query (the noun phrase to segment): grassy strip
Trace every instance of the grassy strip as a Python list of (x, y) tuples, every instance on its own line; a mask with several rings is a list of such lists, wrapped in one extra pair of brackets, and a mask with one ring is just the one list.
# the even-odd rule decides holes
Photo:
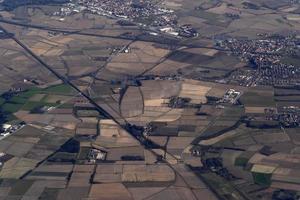
[(68, 95), (66, 94), (71, 94), (75, 91), (68, 85), (62, 84), (61, 85), (53, 86), (47, 88), (42, 91), (44, 93), (57, 94)]

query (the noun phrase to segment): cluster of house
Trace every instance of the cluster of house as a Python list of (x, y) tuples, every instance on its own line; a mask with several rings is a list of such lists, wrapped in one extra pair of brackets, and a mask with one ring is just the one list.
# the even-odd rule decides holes
[(5, 137), (9, 135), (10, 135), (15, 132), (21, 128), (25, 126), (25, 122), (20, 122), (20, 123), (12, 125), (13, 124), (2, 124), (2, 127), (0, 129), (0, 135), (1, 137)]

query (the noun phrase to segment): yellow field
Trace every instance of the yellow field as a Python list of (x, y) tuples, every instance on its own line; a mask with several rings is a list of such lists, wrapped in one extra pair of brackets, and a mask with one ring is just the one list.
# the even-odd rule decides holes
[(199, 104), (202, 103), (206, 103), (207, 101), (206, 96), (207, 92), (212, 88), (210, 87), (204, 86), (187, 83), (183, 83), (181, 89), (179, 96), (182, 97), (189, 98), (191, 99), (191, 103)]
[(145, 100), (144, 102), (144, 106), (151, 106), (156, 107), (156, 106), (158, 107), (162, 105), (160, 104), (167, 103), (168, 103), (169, 100), (167, 99), (152, 99), (148, 100)]
[(130, 200), (131, 198), (129, 191), (127, 190), (123, 184), (119, 183), (107, 183), (105, 184), (93, 184), (90, 191), (89, 196), (89, 198), (93, 199), (110, 200), (116, 199), (125, 200)]

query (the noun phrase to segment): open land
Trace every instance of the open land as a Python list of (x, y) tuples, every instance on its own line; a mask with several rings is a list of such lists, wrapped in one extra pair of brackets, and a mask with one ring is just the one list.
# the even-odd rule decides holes
[(299, 58), (300, 54), (300, 1), (276, 0), (255, 0), (251, 1), (231, 0), (165, 0), (125, 1), (83, 0), (70, 1), (64, 0), (13, 1), (5, 0), (0, 3), (0, 189), (0, 199), (25, 199), (152, 200), (168, 199), (185, 200), (213, 200), (217, 199), (238, 200), (300, 199), (300, 136), (300, 92), (299, 88), (300, 72)]

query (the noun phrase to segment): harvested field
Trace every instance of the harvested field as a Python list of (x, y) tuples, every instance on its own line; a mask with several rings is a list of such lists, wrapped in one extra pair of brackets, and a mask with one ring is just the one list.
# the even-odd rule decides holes
[(106, 183), (104, 184), (93, 184), (90, 191), (89, 196), (89, 198), (93, 199), (110, 200), (117, 200), (115, 199), (122, 200), (131, 200), (131, 196), (129, 192), (122, 183)]
[(163, 187), (132, 187), (128, 188), (128, 189), (132, 195), (134, 199), (135, 200), (142, 200), (148, 198), (146, 197), (150, 197), (159, 192), (163, 190), (164, 189), (166, 189)]
[(5, 162), (1, 170), (0, 174), (0, 178), (19, 178), (27, 172), (35, 167), (38, 162), (38, 161), (30, 159), (13, 157), (15, 158), (10, 159), (9, 161)]
[(282, 132), (275, 132), (273, 133), (263, 133), (256, 135), (253, 136), (256, 141), (261, 144), (268, 144), (284, 142), (290, 141), (289, 135)]
[(269, 109), (271, 107), (258, 107), (250, 106), (246, 106), (245, 109), (245, 113), (251, 114), (255, 113), (257, 114), (261, 114), (265, 113), (265, 109)]
[(160, 164), (149, 165), (141, 164), (102, 164), (97, 166), (96, 175), (95, 173), (94, 181), (99, 182), (121, 182), (119, 181), (126, 182), (167, 182), (175, 180), (175, 175), (171, 168), (166, 165)]
[(170, 137), (168, 143), (167, 148), (170, 149), (179, 149), (183, 150), (184, 149), (188, 146), (189, 146), (191, 142), (192, 142), (194, 138), (192, 137)]
[(235, 135), (236, 133), (237, 135), (237, 132), (233, 130), (234, 131), (230, 131), (219, 136), (213, 138), (211, 139), (203, 140), (198, 144), (205, 145), (210, 145), (215, 144), (222, 141), (223, 140), (227, 138), (229, 138)]
[(83, 135), (88, 136), (86, 135), (90, 136), (93, 136), (97, 134), (97, 129), (82, 128), (77, 128), (76, 131), (76, 135)]
[(206, 96), (207, 92), (212, 88), (209, 87), (198, 85), (191, 84), (187, 83), (183, 83), (181, 88), (181, 92), (179, 94), (180, 97), (190, 98), (192, 103), (199, 104), (208, 102), (207, 101)]
[(115, 161), (116, 160), (122, 160), (121, 158), (125, 156), (138, 156), (142, 158), (144, 158), (143, 150), (144, 149), (140, 146), (136, 147), (132, 147), (114, 148), (110, 148), (108, 151), (107, 160)]
[(123, 97), (121, 102), (120, 109), (121, 113), (123, 117), (132, 117), (140, 115), (143, 113), (144, 105), (142, 93), (138, 87), (129, 87)]
[(123, 147), (134, 146), (138, 146), (139, 144), (132, 136), (123, 129), (117, 125), (114, 121), (110, 120), (101, 120), (100, 123), (100, 136), (98, 136), (95, 142), (95, 144), (105, 147)]
[(159, 164), (159, 165), (123, 165), (122, 181), (127, 182), (136, 182), (155, 181), (159, 181), (157, 182), (166, 181), (171, 181), (175, 180), (175, 175), (171, 168), (170, 168), (166, 165)]
[(88, 197), (89, 189), (89, 187), (70, 187), (60, 190), (58, 194), (56, 199), (59, 200), (64, 200), (68, 199), (76, 200), (80, 200), (84, 199)]
[(90, 181), (92, 173), (80, 172), (73, 172), (69, 181), (69, 187), (89, 187), (90, 185)]
[(180, 90), (180, 86), (181, 84), (180, 82), (165, 80), (157, 80), (159, 81), (152, 80), (142, 81), (142, 85), (140, 88), (143, 94), (145, 101), (147, 100), (156, 99), (166, 99), (172, 96), (177, 96)]
[(153, 121), (157, 122), (170, 122), (178, 120), (181, 116), (181, 112), (182, 114), (183, 109), (174, 109), (172, 110), (171, 110), (168, 112), (162, 114), (162, 115)]

